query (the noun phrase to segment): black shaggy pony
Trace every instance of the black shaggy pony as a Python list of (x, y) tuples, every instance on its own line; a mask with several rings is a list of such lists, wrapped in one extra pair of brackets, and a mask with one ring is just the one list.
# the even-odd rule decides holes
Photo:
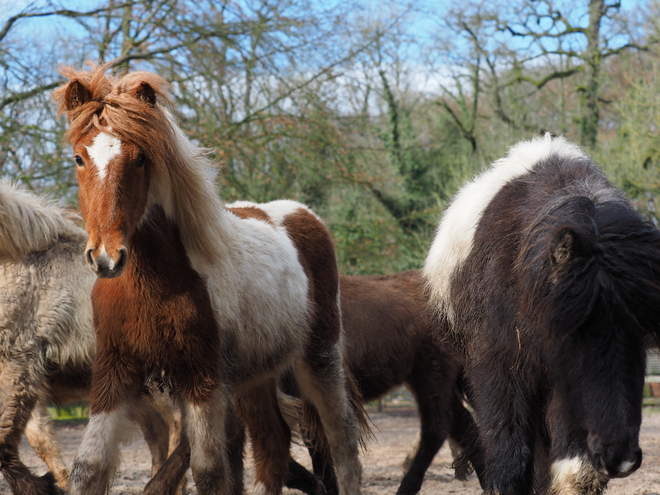
[(479, 428), (480, 448), (486, 460), (485, 482), (487, 494), (520, 495), (534, 493), (560, 495), (601, 494), (609, 479), (628, 476), (640, 467), (642, 456), (638, 443), (645, 368), (644, 337), (660, 335), (660, 232), (641, 217), (582, 150), (563, 139), (547, 136), (514, 146), (508, 156), (462, 189), (444, 215), (426, 261), (424, 275), (432, 295), (432, 306), (464, 353), (469, 393)]

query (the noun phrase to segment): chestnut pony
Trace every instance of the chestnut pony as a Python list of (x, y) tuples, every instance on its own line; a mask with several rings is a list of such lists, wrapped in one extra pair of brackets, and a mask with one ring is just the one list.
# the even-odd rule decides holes
[(337, 262), (330, 234), (321, 220), (304, 205), (286, 200), (258, 205), (246, 202), (229, 210), (218, 197), (209, 171), (213, 165), (203, 151), (186, 138), (167, 109), (166, 81), (152, 73), (136, 72), (117, 77), (107, 75), (108, 64), (85, 71), (60, 69), (69, 81), (54, 92), (54, 99), (69, 118), (68, 138), (74, 149), (81, 209), (89, 236), (84, 258), (98, 277), (92, 295), (97, 351), (93, 367), (89, 423), (69, 477), (71, 494), (105, 494), (119, 460), (119, 446), (131, 431), (130, 411), (141, 396), (154, 387), (167, 388), (182, 405), (184, 429), (191, 446), (190, 463), (198, 494), (229, 493), (231, 486), (223, 424), (230, 399), (248, 428), (254, 450), (258, 482), (265, 493), (280, 493), (287, 473), (291, 433), (277, 405), (276, 382), (281, 371), (292, 366), (308, 408), (314, 407), (325, 434), (337, 466), (338, 483), (342, 494), (358, 494), (361, 472), (358, 455), (363, 414), (349, 384), (343, 362)]

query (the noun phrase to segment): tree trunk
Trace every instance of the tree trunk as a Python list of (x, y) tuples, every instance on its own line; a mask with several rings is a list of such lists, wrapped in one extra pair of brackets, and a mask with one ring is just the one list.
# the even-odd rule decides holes
[(601, 61), (600, 40), (600, 33), (601, 21), (605, 11), (605, 5), (604, 0), (590, 0), (589, 7), (589, 26), (587, 34), (587, 51), (585, 59), (586, 64), (585, 68), (586, 78), (583, 100), (584, 104), (581, 129), (582, 133), (581, 139), (582, 145), (592, 149), (597, 145), (599, 112), (598, 93), (599, 95), (599, 77)]

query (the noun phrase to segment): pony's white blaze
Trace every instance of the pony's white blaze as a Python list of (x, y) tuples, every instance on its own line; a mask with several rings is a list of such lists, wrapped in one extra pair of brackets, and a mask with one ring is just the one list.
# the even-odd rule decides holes
[(588, 467), (586, 459), (582, 457), (574, 457), (555, 461), (551, 467), (551, 485), (549, 493), (554, 494), (571, 495), (576, 494), (575, 489), (576, 483), (582, 474), (586, 467)]
[(99, 177), (103, 180), (107, 174), (107, 167), (110, 161), (116, 156), (121, 153), (121, 141), (116, 137), (104, 132), (100, 132), (95, 138), (91, 146), (86, 147), (88, 154), (97, 168)]
[(544, 137), (538, 137), (526, 142), (522, 142), (511, 148), (507, 156), (493, 163), (490, 169), (480, 175), (461, 189), (444, 213), (425, 262), (423, 273), (430, 290), (432, 302), (439, 308), (440, 312), (446, 312), (448, 319), (453, 320), (453, 311), (449, 304), (451, 279), (454, 272), (470, 254), (475, 232), (483, 212), (496, 194), (509, 182), (529, 172), (536, 164), (552, 155), (564, 157), (586, 157), (585, 153), (579, 147), (568, 142), (563, 137), (553, 138), (547, 133)]

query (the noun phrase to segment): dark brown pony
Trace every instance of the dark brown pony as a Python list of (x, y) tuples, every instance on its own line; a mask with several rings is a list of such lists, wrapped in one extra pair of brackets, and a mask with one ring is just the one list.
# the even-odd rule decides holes
[(554, 495), (593, 495), (602, 493), (610, 478), (628, 476), (638, 469), (643, 458), (638, 442), (645, 368), (645, 338), (660, 335), (660, 232), (649, 222), (641, 217), (580, 148), (550, 135), (514, 146), (508, 155), (462, 189), (444, 215), (423, 269), (441, 325), (446, 323), (455, 343), (463, 350), (469, 395), (475, 410), (485, 465), (486, 492), (507, 495), (547, 494)]
[[(472, 445), (475, 440), (476, 430), (472, 417), (462, 404), (462, 393), (459, 386), (460, 363), (452, 354), (453, 350), (440, 336), (434, 335), (432, 319), (426, 310), (428, 299), (419, 271), (408, 271), (393, 275), (377, 276), (340, 276), (342, 319), (346, 339), (345, 346), (348, 365), (365, 401), (374, 401), (404, 383), (413, 394), (418, 406), (421, 426), (420, 440), (410, 464), (397, 491), (399, 495), (412, 495), (420, 491), (427, 468), (448, 436), (462, 450)], [(318, 444), (310, 447), (316, 474), (322, 476), (328, 493), (336, 493), (336, 486), (332, 477), (330, 456)], [(287, 486), (311, 493), (315, 490), (314, 479), (308, 477), (300, 466), (292, 465)], [(484, 470), (476, 450), (470, 458), (478, 473)]]
[(290, 431), (276, 403), (276, 380), (284, 369), (293, 368), (307, 406), (317, 412), (336, 463), (341, 494), (359, 494), (361, 470), (358, 457), (361, 411), (357, 399), (352, 399), (344, 372), (336, 258), (329, 232), (319, 218), (303, 205), (288, 200), (259, 205), (245, 203), (228, 210), (217, 196), (215, 183), (207, 175), (213, 165), (182, 132), (167, 109), (166, 82), (152, 73), (135, 72), (116, 79), (107, 75), (107, 65), (90, 71), (61, 70), (69, 80), (53, 96), (69, 119), (68, 135), (74, 150), (81, 208), (89, 236), (85, 257), (98, 278), (92, 293), (97, 352), (93, 368), (89, 424), (75, 460), (70, 481), (71, 494), (105, 494), (119, 459), (119, 445), (132, 430), (129, 415), (135, 401), (154, 387), (168, 388), (182, 405), (184, 429), (191, 448), (190, 464), (199, 494), (228, 493), (231, 489), (224, 424), (228, 403), (231, 399), (248, 428), (255, 454), (257, 481), (267, 493), (279, 493), (288, 471)]

